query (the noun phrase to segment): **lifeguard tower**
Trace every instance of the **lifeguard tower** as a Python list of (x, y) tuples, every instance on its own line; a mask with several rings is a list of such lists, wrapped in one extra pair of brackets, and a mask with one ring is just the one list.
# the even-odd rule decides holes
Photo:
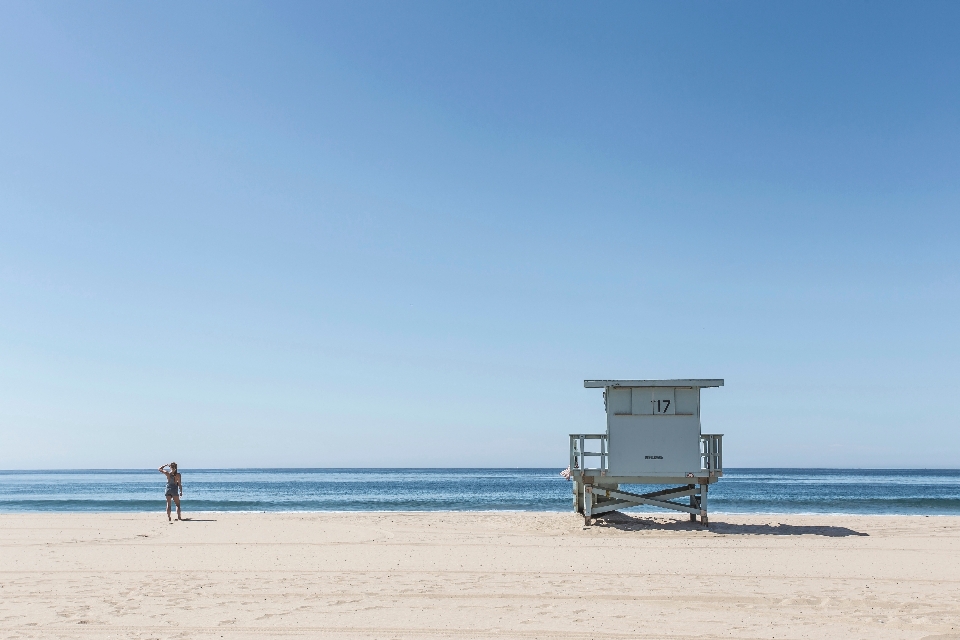
[[(692, 522), (698, 515), (703, 526), (708, 526), (707, 500), (708, 487), (722, 476), (722, 434), (701, 434), (700, 411), (700, 389), (724, 386), (723, 379), (690, 379), (686, 380), (584, 380), (584, 388), (602, 388), (607, 420), (606, 434), (570, 434), (570, 478), (573, 482), (574, 510), (583, 514), (587, 525), (594, 516), (632, 506), (647, 505), (689, 513)], [(682, 485), (642, 494), (620, 490), (620, 484), (653, 484)], [(689, 496), (689, 505), (674, 501)]]

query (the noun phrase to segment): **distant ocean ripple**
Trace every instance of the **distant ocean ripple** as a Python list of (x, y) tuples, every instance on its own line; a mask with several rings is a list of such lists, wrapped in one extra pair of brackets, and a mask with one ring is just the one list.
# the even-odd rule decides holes
[[(571, 484), (558, 476), (560, 469), (267, 469), (195, 470), (185, 468), (183, 506), (186, 511), (430, 511), (439, 510), (480, 511), (484, 510), (563, 511), (571, 509)], [(729, 513), (834, 513), (931, 515), (960, 514), (960, 470), (751, 469), (728, 469), (719, 483), (710, 488), (710, 510)], [(81, 471), (0, 471), (0, 512), (138, 512), (163, 510), (164, 477), (154, 470), (87, 470)]]

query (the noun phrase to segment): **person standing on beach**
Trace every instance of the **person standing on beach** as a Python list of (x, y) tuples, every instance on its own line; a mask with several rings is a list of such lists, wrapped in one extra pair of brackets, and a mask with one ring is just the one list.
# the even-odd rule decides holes
[(166, 513), (168, 517), (168, 521), (172, 522), (171, 515), (171, 500), (175, 501), (177, 512), (177, 520), (182, 520), (181, 511), (180, 497), (182, 497), (182, 490), (181, 475), (178, 471), (177, 465), (174, 461), (167, 465), (163, 465), (157, 470), (165, 474), (166, 478), (166, 488), (165, 492), (166, 502)]

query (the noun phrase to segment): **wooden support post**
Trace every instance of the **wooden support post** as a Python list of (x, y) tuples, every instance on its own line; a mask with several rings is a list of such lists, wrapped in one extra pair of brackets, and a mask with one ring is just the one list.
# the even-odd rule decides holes
[(593, 486), (585, 484), (583, 491), (583, 512), (585, 525), (589, 526), (592, 515), (593, 499)]
[[(691, 508), (697, 508), (697, 501), (695, 495), (690, 495), (689, 500), (689, 504)], [(697, 517), (694, 513), (690, 513), (689, 518), (690, 522), (696, 522)]]
[(708, 490), (709, 484), (700, 484), (701, 492), (700, 504), (701, 522), (702, 526), (708, 526), (707, 499)]

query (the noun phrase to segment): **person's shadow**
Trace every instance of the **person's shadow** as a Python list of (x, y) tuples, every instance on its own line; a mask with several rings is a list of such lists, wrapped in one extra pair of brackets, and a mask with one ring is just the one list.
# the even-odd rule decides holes
[(597, 517), (592, 526), (611, 528), (628, 531), (658, 530), (669, 531), (708, 531), (715, 534), (736, 535), (814, 535), (830, 537), (869, 536), (869, 534), (840, 526), (821, 525), (757, 524), (738, 524), (712, 520), (706, 528), (696, 522), (685, 520), (663, 520), (647, 515), (631, 515), (619, 512), (611, 512)]
[(185, 517), (187, 518), (183, 518), (179, 521), (184, 522), (215, 522), (218, 520), (214, 519), (207, 519), (191, 518)]

